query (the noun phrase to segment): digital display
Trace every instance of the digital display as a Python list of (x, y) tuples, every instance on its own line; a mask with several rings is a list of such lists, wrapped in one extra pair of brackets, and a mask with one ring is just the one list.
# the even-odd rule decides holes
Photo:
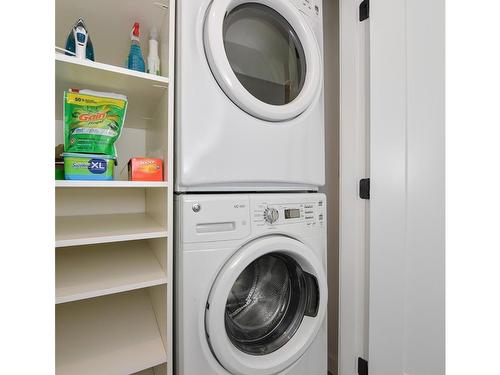
[(293, 219), (300, 218), (300, 210), (298, 209), (284, 209), (285, 219)]

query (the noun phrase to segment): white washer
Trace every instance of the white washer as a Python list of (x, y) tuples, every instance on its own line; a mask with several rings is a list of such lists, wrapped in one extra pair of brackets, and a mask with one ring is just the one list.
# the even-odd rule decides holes
[(261, 194), (181, 195), (176, 198), (176, 239), (175, 268), (176, 274), (175, 325), (175, 373), (181, 375), (266, 375), (277, 374), (300, 375), (327, 375), (327, 322), (326, 317), (327, 295), (326, 264), (326, 197), (322, 194), (307, 194)]
[(177, 2), (176, 123), (176, 191), (260, 191), (317, 190), (324, 182), (324, 139), (322, 1), (317, 0), (191, 0)]

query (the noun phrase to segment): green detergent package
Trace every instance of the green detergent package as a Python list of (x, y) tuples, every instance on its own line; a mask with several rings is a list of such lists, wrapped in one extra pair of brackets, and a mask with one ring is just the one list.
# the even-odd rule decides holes
[(70, 90), (64, 92), (64, 148), (65, 152), (81, 153), (104, 154), (116, 157), (115, 141), (119, 138), (125, 119), (127, 104), (127, 100), (126, 96), (112, 93), (106, 93), (88, 90)]

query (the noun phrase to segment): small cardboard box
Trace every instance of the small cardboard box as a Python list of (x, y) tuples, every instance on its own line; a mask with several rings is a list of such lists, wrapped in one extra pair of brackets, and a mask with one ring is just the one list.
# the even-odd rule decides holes
[(146, 158), (139, 157), (135, 158), (131, 158), (128, 163), (128, 177), (130, 181), (163, 181), (163, 163), (162, 159), (154, 158)]

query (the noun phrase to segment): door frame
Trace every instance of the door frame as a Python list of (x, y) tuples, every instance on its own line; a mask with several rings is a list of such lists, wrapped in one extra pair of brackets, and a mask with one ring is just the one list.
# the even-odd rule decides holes
[(359, 197), (359, 181), (369, 175), (369, 21), (359, 22), (359, 1), (339, 0), (340, 30), (340, 168), (339, 195), (339, 274), (338, 369), (340, 375), (358, 375), (358, 358), (368, 359), (368, 275), (369, 259), (368, 255), (369, 203)]

